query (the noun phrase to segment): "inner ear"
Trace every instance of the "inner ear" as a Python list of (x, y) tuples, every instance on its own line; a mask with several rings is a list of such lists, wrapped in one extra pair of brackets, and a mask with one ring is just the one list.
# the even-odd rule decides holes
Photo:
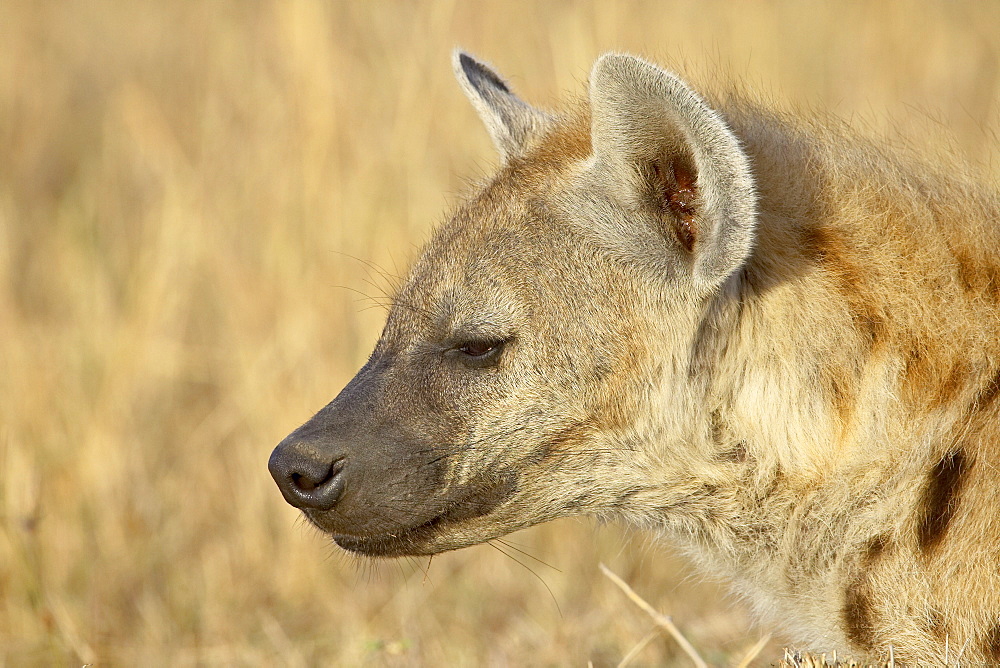
[(679, 157), (671, 160), (660, 159), (652, 160), (649, 164), (649, 181), (652, 187), (654, 201), (666, 228), (671, 232), (686, 251), (693, 252), (694, 246), (700, 232), (696, 222), (698, 199), (697, 172), (692, 161)]

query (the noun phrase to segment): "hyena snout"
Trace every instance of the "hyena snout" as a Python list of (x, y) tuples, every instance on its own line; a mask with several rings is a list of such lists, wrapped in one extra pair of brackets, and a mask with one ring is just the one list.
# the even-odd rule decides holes
[[(363, 368), (334, 400), (287, 437), (273, 451), (269, 459), (269, 471), (286, 501), (303, 512), (309, 521), (337, 540), (349, 542), (349, 549), (374, 554), (400, 553), (403, 549), (402, 535), (410, 536), (404, 546), (415, 544), (410, 530), (427, 525), (449, 510), (452, 499), (446, 491), (446, 476), (450, 450), (440, 451), (445, 435), (422, 428), (417, 415), (409, 414), (403, 402), (395, 399), (404, 393), (391, 384), (391, 365), (372, 363)], [(386, 544), (393, 539), (394, 552)]]
[(391, 457), (391, 449), (380, 442), (383, 431), (375, 419), (382, 386), (382, 373), (372, 373), (367, 366), (348, 385), (338, 397), (288, 436), (273, 450), (268, 463), (269, 470), (286, 501), (311, 517), (318, 513), (336, 516), (339, 530), (352, 531), (369, 519), (370, 506), (380, 500), (371, 496), (380, 481), (373, 480), (372, 469), (381, 469)]
[(347, 473), (344, 453), (331, 450), (314, 441), (292, 434), (279, 444), (270, 455), (268, 468), (286, 501), (293, 506), (305, 510), (332, 510), (344, 492)]

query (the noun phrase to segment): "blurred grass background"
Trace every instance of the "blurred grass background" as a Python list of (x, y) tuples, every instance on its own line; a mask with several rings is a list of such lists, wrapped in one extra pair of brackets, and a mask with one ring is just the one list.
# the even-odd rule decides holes
[[(447, 208), (496, 162), (488, 137), (451, 77), (449, 52), (457, 44), (495, 63), (523, 96), (543, 106), (582, 91), (590, 65), (603, 50), (633, 50), (696, 77), (735, 77), (787, 107), (829, 110), (873, 131), (901, 134), (917, 145), (934, 134), (996, 177), (1000, 89), (1000, 3), (602, 2), (320, 2), (309, 0), (238, 2), (5, 1), (0, 4), (0, 665), (587, 665), (615, 665), (654, 625), (596, 570), (602, 560), (675, 621), (708, 661), (720, 664), (738, 657), (763, 634), (717, 586), (696, 579), (668, 549), (635, 532), (579, 520), (553, 523), (510, 538), (525, 554), (486, 545), (428, 560), (369, 563), (342, 555), (283, 502), (265, 469), (271, 447), (334, 396), (368, 355), (385, 315), (355, 291), (377, 296), (390, 287), (368, 263), (400, 275)], [(665, 636), (649, 644), (635, 660), (642, 665), (684, 661)], [(777, 660), (780, 636), (763, 655)]]

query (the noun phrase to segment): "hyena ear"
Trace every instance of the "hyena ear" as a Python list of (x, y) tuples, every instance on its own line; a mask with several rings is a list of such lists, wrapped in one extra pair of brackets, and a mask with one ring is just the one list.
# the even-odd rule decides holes
[(514, 94), (500, 76), (489, 67), (466, 53), (456, 49), (453, 53), (453, 66), (455, 74), (464, 92), (471, 101), (482, 119), (504, 163), (523, 155), (531, 145), (533, 140), (543, 133), (553, 120), (549, 115), (530, 106)]
[(611, 180), (612, 192), (630, 207), (651, 210), (664, 234), (677, 239), (676, 250), (687, 259), (696, 284), (715, 287), (743, 264), (752, 249), (756, 216), (756, 193), (749, 160), (728, 125), (704, 100), (677, 77), (637, 57), (621, 54), (606, 54), (597, 61), (592, 71), (590, 87), (592, 141), (596, 167), (604, 171), (604, 178)]

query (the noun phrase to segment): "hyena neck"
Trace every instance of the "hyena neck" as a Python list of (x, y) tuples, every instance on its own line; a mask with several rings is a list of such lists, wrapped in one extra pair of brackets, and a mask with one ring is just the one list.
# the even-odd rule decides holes
[[(981, 250), (949, 239), (951, 215), (940, 200), (906, 197), (915, 187), (884, 173), (879, 192), (864, 192), (849, 173), (839, 193), (839, 214), (827, 213), (817, 193), (805, 193), (798, 203), (779, 202), (763, 187), (757, 251), (707, 308), (691, 349), (686, 409), (691, 421), (670, 454), (683, 453), (665, 466), (660, 500), (636, 511), (635, 516), (659, 528), (703, 565), (729, 579), (762, 608), (781, 602), (818, 602), (809, 609), (836, 620), (842, 612), (820, 601), (830, 590), (840, 601), (842, 584), (858, 567), (857, 559), (887, 542), (909, 540), (919, 552), (939, 538), (932, 532), (953, 510), (927, 511), (944, 482), (996, 458), (994, 445), (979, 435), (992, 431), (1000, 410), (1000, 311), (996, 308), (1000, 267)], [(982, 217), (983, 236), (999, 236), (987, 223), (1000, 213), (979, 202), (972, 213)], [(916, 274), (908, 239), (918, 239), (923, 268)], [(823, 164), (815, 162), (783, 172), (817, 175)], [(810, 628), (831, 628), (832, 621), (816, 618)]]
[[(629, 488), (618, 512), (624, 519), (661, 534), (666, 541), (684, 552), (705, 571), (734, 584), (734, 590), (762, 612), (809, 596), (795, 583), (836, 578), (839, 549), (848, 541), (863, 542), (866, 529), (881, 510), (870, 505), (883, 480), (874, 475), (850, 488), (814, 470), (819, 460), (800, 455), (803, 442), (815, 452), (838, 447), (832, 439), (824, 441), (825, 395), (808, 384), (815, 367), (788, 368), (789, 360), (773, 348), (783, 332), (772, 331), (745, 273), (740, 271), (706, 307), (686, 364), (676, 364), (688, 377), (685, 395), (669, 390), (673, 402), (684, 401), (688, 421), (682, 434), (660, 448), (659, 484)], [(750, 368), (742, 364), (754, 346), (753, 357), (766, 363)], [(675, 375), (661, 382), (674, 388), (682, 381)], [(635, 479), (647, 481), (654, 477), (642, 472)], [(660, 433), (682, 427), (673, 422)]]

